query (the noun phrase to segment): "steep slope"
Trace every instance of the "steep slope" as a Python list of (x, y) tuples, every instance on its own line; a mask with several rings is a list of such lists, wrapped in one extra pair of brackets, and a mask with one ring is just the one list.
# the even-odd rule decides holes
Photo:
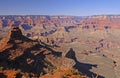
[[(10, 69), (21, 70), (21, 72), (27, 73), (32, 77), (38, 76), (42, 73), (43, 74), (47, 73), (49, 71), (61, 66), (62, 65), (62, 60), (68, 60), (68, 62), (69, 60), (68, 65), (70, 61), (74, 61), (68, 59), (69, 58), (62, 57), (62, 53), (61, 52), (57, 52), (50, 48), (49, 47), (49, 46), (42, 42), (41, 43), (41, 44), (36, 41), (31, 40), (24, 36), (22, 34), (21, 30), (17, 27), (12, 27), (11, 30), (7, 36), (0, 41), (0, 66), (4, 68), (2, 69), (5, 70)], [(65, 63), (64, 66), (66, 66)], [(67, 64), (67, 61), (66, 62)]]

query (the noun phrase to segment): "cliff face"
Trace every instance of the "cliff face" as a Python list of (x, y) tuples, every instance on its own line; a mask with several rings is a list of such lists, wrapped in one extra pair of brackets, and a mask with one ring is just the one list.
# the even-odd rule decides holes
[(120, 23), (120, 16), (111, 16), (107, 15), (109, 16), (105, 15), (100, 15), (102, 16), (93, 16), (89, 17), (85, 20), (80, 23), (82, 28), (84, 29), (85, 28), (91, 28), (100, 30), (103, 29), (119, 29), (120, 27), (119, 23), (120, 25), (119, 21)]
[(97, 29), (104, 29), (105, 27), (108, 28), (116, 29), (120, 28), (120, 15), (104, 15), (88, 16), (84, 17), (80, 16), (48, 16), (36, 15), (20, 16), (15, 16), (9, 15), (11, 16), (0, 16), (0, 26), (4, 27), (11, 26), (22, 26), (22, 28), (25, 28), (23, 29), (28, 30), (35, 26), (46, 28), (51, 27), (69, 26), (75, 26), (80, 27), (84, 29), (92, 28)]
[(29, 27), (36, 26), (40, 26), (44, 27), (44, 28), (48, 26), (49, 27), (64, 26), (68, 25), (72, 25), (77, 22), (81, 21), (82, 17), (78, 17), (68, 16), (46, 16), (34, 15), (31, 15), (27, 16), (0, 16), (0, 26), (4, 27), (9, 26), (21, 26), (26, 29)]

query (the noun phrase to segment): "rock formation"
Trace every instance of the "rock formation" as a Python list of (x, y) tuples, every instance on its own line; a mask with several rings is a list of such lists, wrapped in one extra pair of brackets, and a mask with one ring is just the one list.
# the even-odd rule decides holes
[[(42, 42), (42, 45), (40, 44), (36, 41), (31, 40), (24, 36), (22, 34), (21, 29), (20, 31), (19, 27), (12, 27), (8, 35), (0, 41), (0, 66), (1, 66), (5, 69), (3, 70), (10, 69), (21, 70), (21, 72), (25, 72), (29, 73), (30, 76), (32, 72), (35, 76), (39, 76), (41, 72), (42, 73), (44, 74), (51, 70), (53, 70), (53, 69), (61, 66), (62, 65), (62, 61), (63, 59), (67, 59), (69, 58), (62, 57), (62, 53), (61, 52), (57, 52), (55, 51), (47, 45), (46, 44)], [(33, 75), (32, 76), (33, 78)]]
[(80, 27), (84, 29), (89, 28), (93, 28), (97, 27), (97, 29), (104, 29), (105, 25), (106, 26), (113, 29), (118, 29), (119, 27), (120, 16), (118, 15), (104, 15), (88, 16), (84, 17), (80, 16), (82, 17), (72, 16), (49, 16), (45, 15), (47, 16), (37, 15), (21, 16), (16, 16), (12, 15), (14, 16), (10, 15), (12, 16), (0, 16), (0, 26), (4, 27), (11, 26), (22, 26), (25, 30), (30, 29), (35, 26), (46, 28), (51, 27), (69, 26)]

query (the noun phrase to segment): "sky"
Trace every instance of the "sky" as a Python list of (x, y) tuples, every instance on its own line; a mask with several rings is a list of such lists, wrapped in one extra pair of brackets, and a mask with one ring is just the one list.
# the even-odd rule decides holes
[(95, 15), (112, 14), (116, 15), (120, 14), (120, 0), (0, 0), (0, 15), (66, 15), (83, 16)]

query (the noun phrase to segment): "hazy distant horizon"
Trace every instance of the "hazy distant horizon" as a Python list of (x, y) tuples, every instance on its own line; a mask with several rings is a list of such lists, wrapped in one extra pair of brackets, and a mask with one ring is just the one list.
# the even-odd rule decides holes
[(101, 15), (105, 16), (103, 15), (110, 16), (120, 16), (120, 14), (105, 14), (93, 15), (88, 15), (84, 16), (76, 15), (39, 15), (41, 14), (37, 15), (33, 14), (35, 15), (24, 15), (26, 14), (17, 15), (11, 14), (13, 15), (7, 14), (9, 15), (0, 15), (1, 16), (69, 16), (82, 17), (95, 16), (103, 16)]
[(114, 1), (116, 0), (98, 0), (100, 1), (96, 0), (73, 0), (75, 1), (71, 0), (1, 0), (0, 3), (0, 15), (52, 15), (50, 16), (55, 15), (61, 15), (78, 16), (84, 16), (101, 15), (119, 15), (120, 13), (120, 9), (119, 11), (120, 6), (119, 5), (120, 1), (118, 0)]

